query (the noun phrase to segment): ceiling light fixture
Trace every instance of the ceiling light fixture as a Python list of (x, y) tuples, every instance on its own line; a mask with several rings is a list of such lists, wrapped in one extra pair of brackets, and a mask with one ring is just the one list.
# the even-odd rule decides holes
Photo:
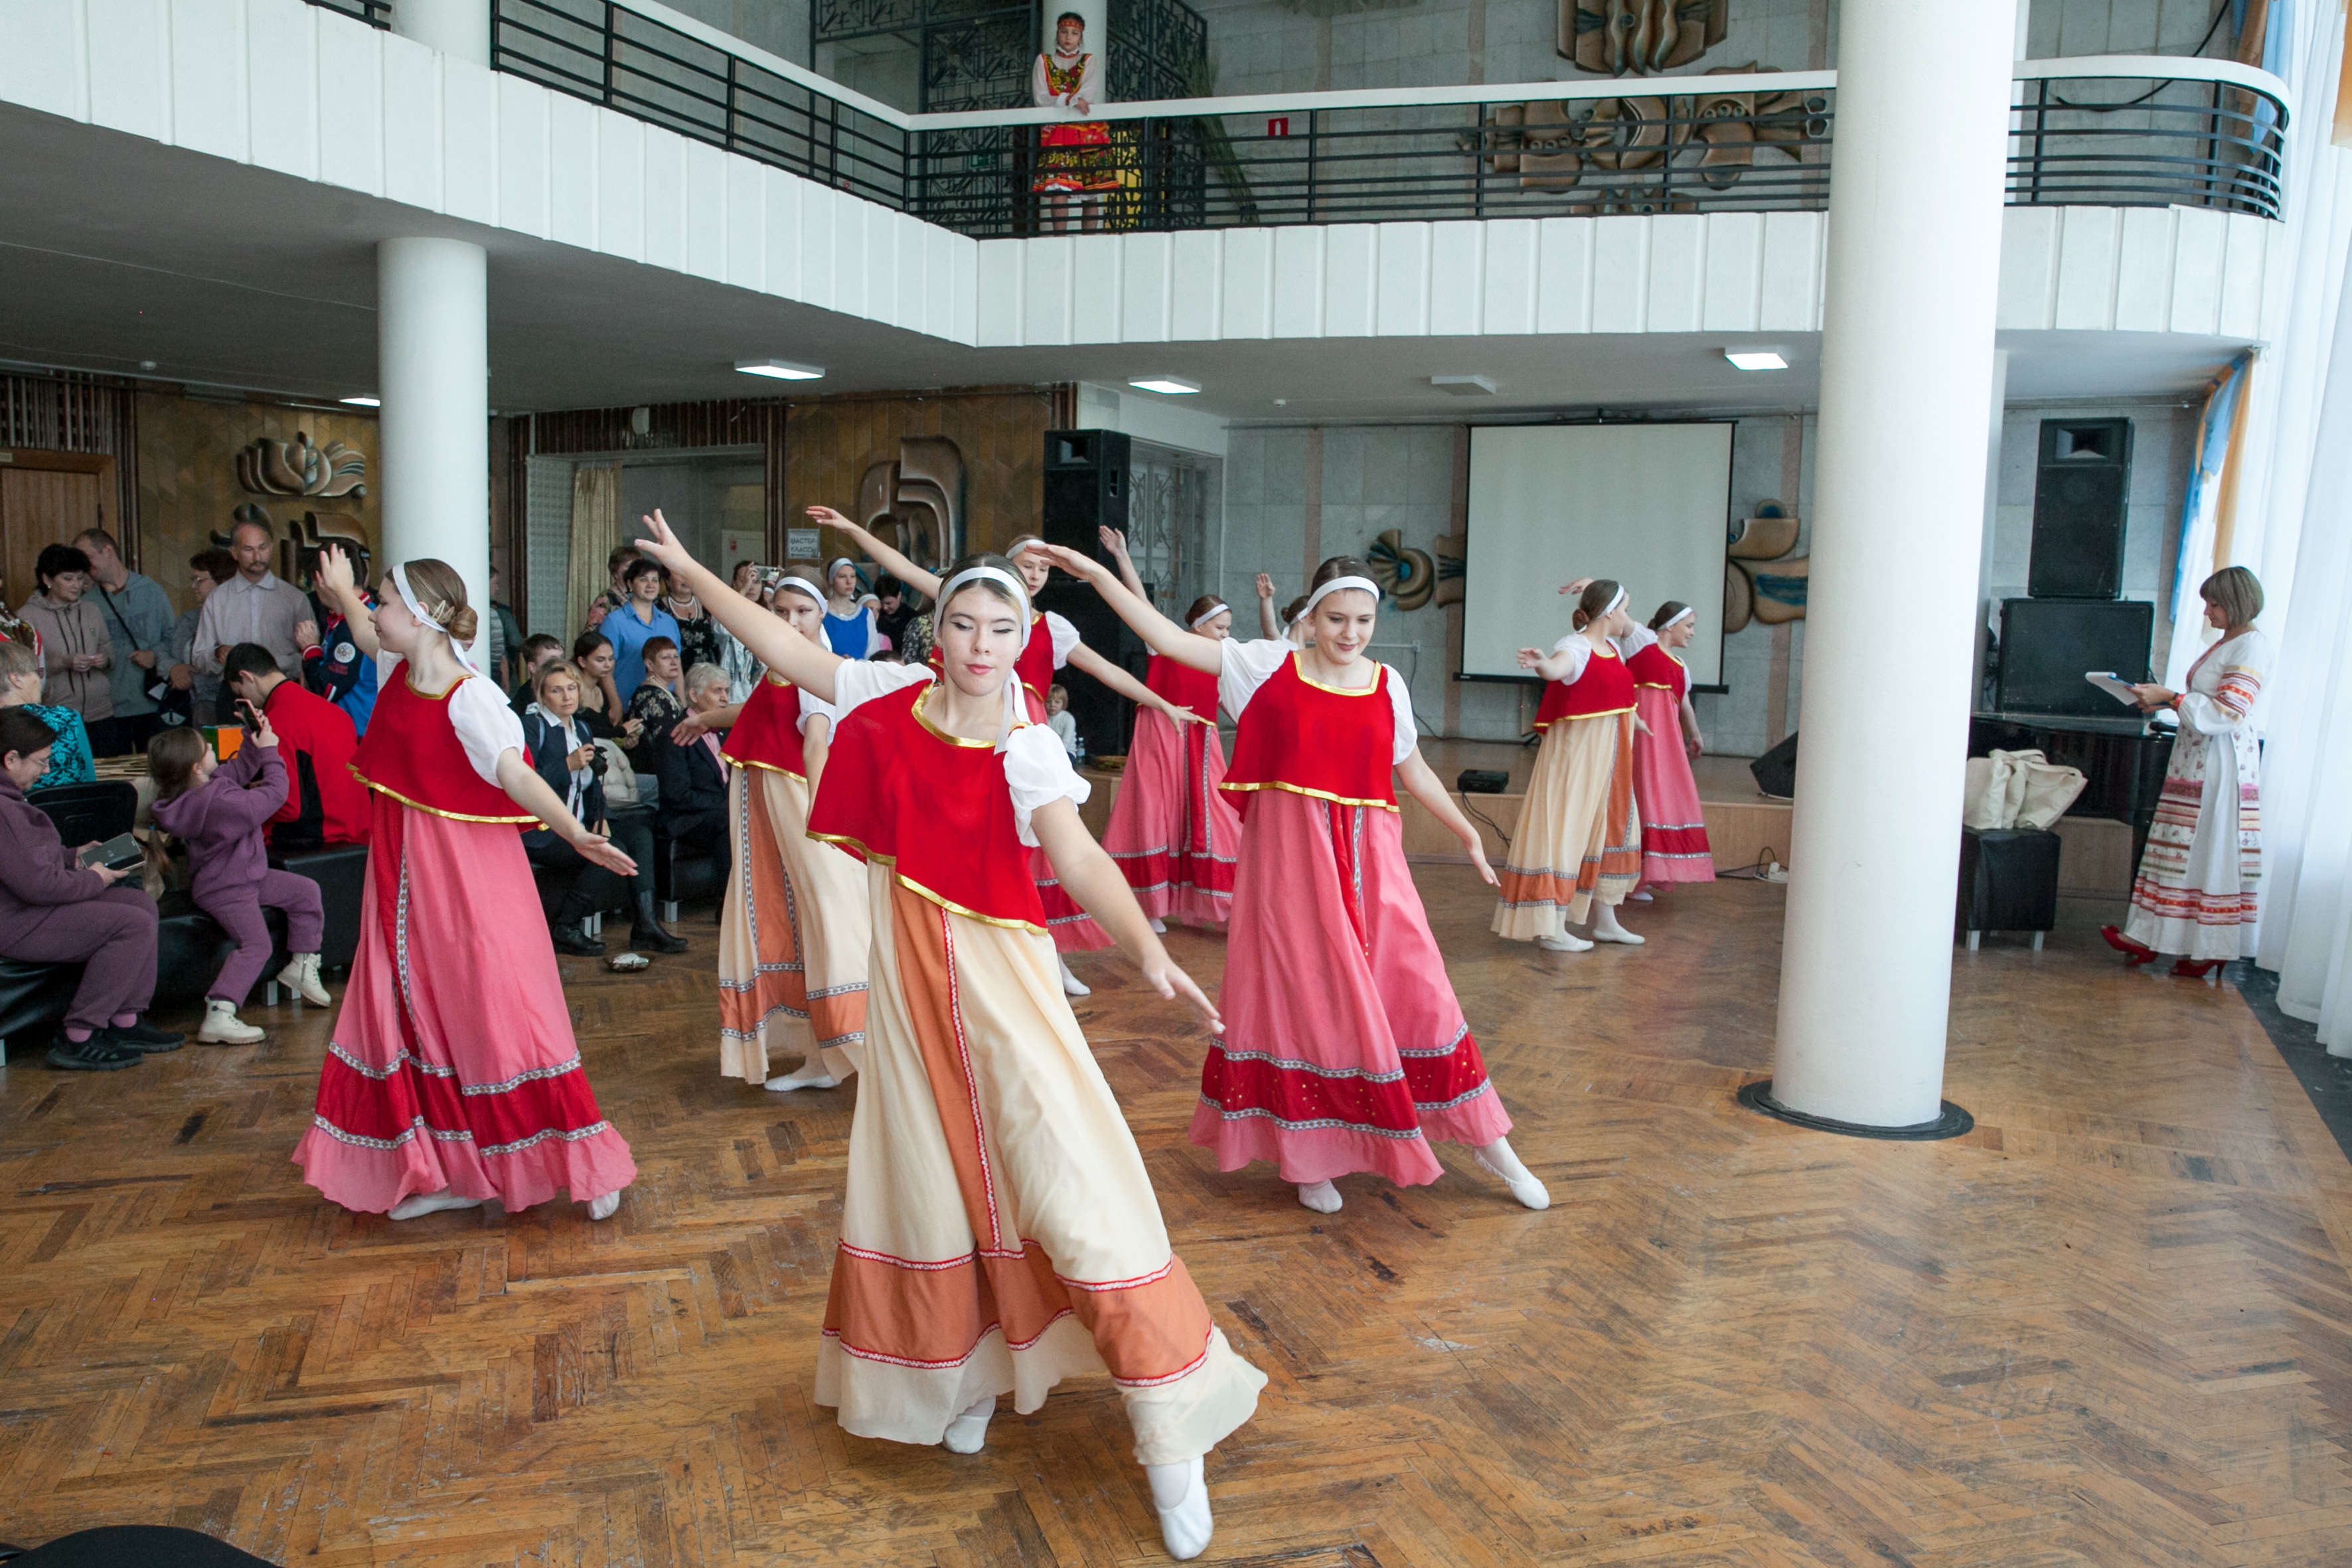
[(1170, 376), (1154, 376), (1129, 380), (1129, 385), (1143, 390), (1169, 395), (1197, 395), (1202, 389), (1199, 384)]
[(376, 408), (381, 406), (381, 400), (377, 397), (370, 395), (345, 396), (340, 400), (342, 404), (352, 406)]
[(737, 372), (747, 374), (790, 381), (821, 380), (826, 373), (824, 367), (773, 359), (736, 362), (734, 367)]
[(1486, 375), (1439, 375), (1429, 377), (1430, 384), (1436, 388), (1451, 395), (1462, 396), (1492, 395), (1497, 392), (1496, 383)]
[(1724, 350), (1724, 358), (1736, 368), (1744, 372), (1774, 371), (1788, 369), (1788, 363), (1778, 351), (1758, 350), (1746, 351)]

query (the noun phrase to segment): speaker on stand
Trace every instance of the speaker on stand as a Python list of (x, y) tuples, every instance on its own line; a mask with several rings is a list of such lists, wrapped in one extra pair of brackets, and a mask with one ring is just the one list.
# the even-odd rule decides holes
[[(1125, 531), (1129, 519), (1131, 441), (1127, 433), (1100, 430), (1064, 430), (1045, 434), (1042, 534), (1047, 542), (1106, 561), (1097, 530), (1106, 526)], [(1087, 647), (1141, 679), (1150, 651), (1090, 586), (1059, 574), (1036, 595), (1035, 609), (1058, 613), (1072, 623)], [(1131, 704), (1079, 670), (1069, 668), (1056, 674), (1070, 694), (1070, 709), (1079, 735), (1088, 753), (1123, 753), (1128, 750), (1133, 718)]]

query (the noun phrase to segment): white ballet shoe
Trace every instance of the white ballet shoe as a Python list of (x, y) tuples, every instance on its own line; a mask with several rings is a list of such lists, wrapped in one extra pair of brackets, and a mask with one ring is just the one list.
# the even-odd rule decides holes
[[(1167, 1552), (1176, 1561), (1188, 1561), (1202, 1553), (1213, 1537), (1213, 1521), (1205, 1486), (1203, 1458), (1196, 1458), (1184, 1463), (1145, 1467)], [(1162, 1498), (1173, 1493), (1176, 1500), (1163, 1504)]]
[(446, 1188), (436, 1193), (414, 1194), (404, 1200), (390, 1211), (390, 1218), (398, 1221), (404, 1221), (439, 1212), (480, 1206), (487, 1200), (458, 1195)]
[(616, 1212), (621, 1200), (621, 1191), (615, 1190), (592, 1199), (588, 1205), (588, 1215), (592, 1221), (601, 1222), (611, 1218)]
[(1519, 1160), (1506, 1140), (1499, 1139), (1488, 1145), (1473, 1148), (1474, 1160), (1484, 1169), (1504, 1181), (1514, 1197), (1528, 1209), (1539, 1211), (1549, 1208), (1549, 1199), (1548, 1189)]
[(1060, 981), (1066, 995), (1074, 998), (1084, 997), (1091, 994), (1091, 988), (1079, 980), (1070, 969), (1066, 960), (1057, 960), (1059, 964)]
[(1329, 1214), (1339, 1212), (1344, 1204), (1342, 1196), (1329, 1179), (1315, 1183), (1297, 1184), (1298, 1199), (1302, 1205), (1318, 1213)]
[(1595, 901), (1595, 912), (1592, 926), (1592, 940), (1597, 942), (1606, 942), (1626, 945), (1643, 945), (1645, 939), (1626, 930), (1618, 922), (1613, 907)]
[(1637, 889), (1626, 895), (1628, 901), (1643, 903), (1650, 903), (1654, 901), (1654, 895), (1647, 891)]
[(1559, 952), (1580, 952), (1591, 951), (1594, 943), (1564, 930), (1556, 936), (1538, 937), (1535, 942), (1540, 949)]
[(314, 1005), (328, 1005), (332, 998), (320, 981), (320, 955), (317, 953), (293, 954), (289, 963), (275, 977), (278, 984), (287, 986), (301, 1000)]
[(771, 1091), (784, 1092), (803, 1089), (826, 1089), (837, 1087), (840, 1080), (825, 1069), (821, 1053), (809, 1056), (801, 1066), (789, 1073), (773, 1076), (765, 1080), (764, 1087)]
[(954, 1453), (967, 1455), (979, 1453), (984, 1448), (987, 1428), (996, 1405), (996, 1396), (992, 1394), (983, 1397), (955, 1416), (947, 1426), (940, 1446)]
[(1149, 920), (1150, 929), (1156, 934), (1166, 934), (1168, 929), (1163, 919), (1155, 917)]

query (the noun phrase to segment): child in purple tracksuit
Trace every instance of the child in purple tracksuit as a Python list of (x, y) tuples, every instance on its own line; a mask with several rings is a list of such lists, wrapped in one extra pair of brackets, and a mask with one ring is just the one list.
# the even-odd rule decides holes
[(157, 824), (187, 846), (193, 868), (192, 897), (238, 944), (208, 991), (206, 1015), (196, 1038), (207, 1044), (252, 1044), (264, 1038), (264, 1030), (241, 1023), (236, 1012), (265, 969), (272, 948), (263, 912), (265, 906), (285, 910), (292, 958), (276, 978), (314, 1005), (331, 1001), (319, 980), (323, 921), (320, 888), (308, 878), (268, 868), (263, 826), (288, 797), (289, 776), (266, 715), (258, 715), (243, 748), (226, 764), (216, 763), (200, 730), (182, 729), (163, 731), (148, 745), (149, 770), (159, 789), (152, 814)]

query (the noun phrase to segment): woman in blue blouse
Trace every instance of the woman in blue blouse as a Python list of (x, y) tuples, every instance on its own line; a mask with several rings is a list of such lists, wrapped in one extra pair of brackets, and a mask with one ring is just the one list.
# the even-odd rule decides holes
[(829, 597), (823, 626), (827, 647), (839, 657), (865, 660), (882, 647), (874, 607), (860, 603), (860, 584), (855, 563), (845, 556), (831, 562), (825, 574)]
[(87, 730), (80, 713), (61, 706), (40, 704), (44, 680), (40, 662), (28, 644), (0, 639), (0, 709), (20, 706), (44, 721), (56, 732), (47, 770), (26, 789), (28, 794), (58, 785), (94, 782), (93, 759)]

